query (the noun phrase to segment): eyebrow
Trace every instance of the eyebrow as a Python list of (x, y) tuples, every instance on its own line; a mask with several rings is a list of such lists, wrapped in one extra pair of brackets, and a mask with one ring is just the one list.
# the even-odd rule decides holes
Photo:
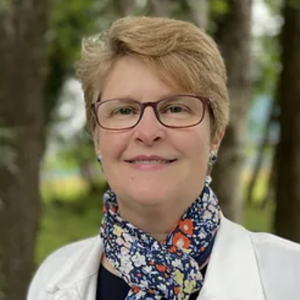
[[(158, 101), (167, 98), (175, 96), (184, 94), (193, 96), (192, 94), (186, 93), (174, 92), (171, 92), (163, 94), (162, 95), (156, 98), (155, 97), (155, 101)], [(138, 99), (135, 97), (127, 95), (121, 95), (123, 96), (119, 96), (107, 99), (103, 99), (103, 101), (115, 100), (119, 99), (120, 100), (134, 100), (139, 102), (143, 102), (139, 99)], [(101, 101), (101, 94), (98, 99), (98, 101)], [(149, 101), (144, 101), (147, 102)]]

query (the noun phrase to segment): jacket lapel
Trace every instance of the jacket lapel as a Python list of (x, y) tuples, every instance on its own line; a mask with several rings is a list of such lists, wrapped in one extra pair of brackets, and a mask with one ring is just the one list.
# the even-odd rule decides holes
[(97, 276), (103, 250), (103, 246), (99, 236), (95, 237), (87, 240), (85, 244), (75, 251), (73, 255), (64, 263), (64, 266), (61, 270), (60, 274), (50, 281), (46, 288), (47, 293), (53, 296), (49, 299), (57, 300), (55, 299), (77, 300), (81, 299), (88, 300), (96, 300)]
[(260, 278), (254, 250), (248, 231), (242, 227), (231, 222), (223, 217), (221, 223), (215, 242), (206, 275), (204, 285), (197, 300), (265, 300)]

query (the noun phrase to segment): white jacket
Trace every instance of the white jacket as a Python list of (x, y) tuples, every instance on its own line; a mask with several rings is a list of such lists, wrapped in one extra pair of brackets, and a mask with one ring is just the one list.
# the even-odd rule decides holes
[[(240, 226), (231, 222), (223, 217), (215, 242), (210, 262), (207, 269), (204, 285), (197, 299), (202, 300), (300, 300), (300, 245), (268, 234), (260, 233), (252, 233)], [(98, 236), (65, 246), (48, 257), (45, 262), (41, 265), (34, 278), (29, 289), (27, 300), (95, 300), (98, 268), (103, 251), (102, 242)]]

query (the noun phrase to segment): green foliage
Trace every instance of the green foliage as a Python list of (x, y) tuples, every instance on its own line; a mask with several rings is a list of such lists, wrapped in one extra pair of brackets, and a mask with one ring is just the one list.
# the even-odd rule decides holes
[[(278, 77), (281, 69), (280, 58), (280, 48), (279, 39), (278, 35), (265, 35), (257, 37), (254, 41), (254, 43), (259, 46), (258, 52), (253, 59), (255, 64), (258, 71), (254, 80), (254, 94), (268, 94), (270, 95), (275, 93)], [(280, 22), (280, 12), (281, 8), (282, 0), (264, 0), (270, 11), (273, 16), (278, 18), (277, 22)]]
[[(40, 233), (38, 237), (36, 253), (36, 262), (38, 265), (52, 252), (62, 246), (75, 241), (96, 235), (101, 222), (102, 215), (101, 208), (101, 199), (99, 196), (99, 207), (91, 209), (84, 213), (78, 213), (68, 209), (69, 208), (61, 208), (60, 206), (51, 204), (46, 205), (44, 209), (44, 217), (43, 217), (40, 229)], [(89, 202), (89, 199), (85, 200)]]
[(299, 0), (289, 0), (289, 4), (292, 8), (296, 9), (300, 9), (300, 4)]
[[(99, 186), (98, 190), (91, 193), (86, 192), (74, 195), (72, 199), (66, 198), (64, 193), (61, 193), (59, 197), (48, 201), (44, 204), (43, 215), (39, 233), (36, 251), (36, 261), (38, 265), (44, 260), (47, 255), (63, 245), (98, 234), (102, 216), (102, 197), (105, 187), (105, 183)], [(68, 190), (72, 189), (72, 187), (68, 185)]]
[(54, 202), (58, 202), (73, 203), (74, 199), (83, 197), (87, 194), (90, 189), (89, 184), (81, 179), (77, 177), (73, 178), (63, 179), (64, 178), (51, 179), (41, 186), (41, 190), (43, 201), (46, 204)]
[(187, 0), (180, 0), (176, 2), (176, 5), (174, 5), (174, 10), (172, 14), (173, 17), (178, 19), (185, 20), (189, 20), (190, 14), (190, 6)]
[(73, 140), (68, 142), (62, 141), (64, 145), (64, 150), (60, 150), (60, 156), (61, 162), (70, 166), (76, 166), (81, 165), (87, 162), (95, 161), (95, 154), (94, 145), (92, 140), (89, 136), (84, 128), (76, 134), (72, 139)]
[(278, 76), (280, 72), (281, 67), (279, 57), (280, 53), (279, 52), (279, 46), (277, 37), (269, 36), (262, 36), (257, 38), (257, 42), (258, 42), (261, 48), (259, 52), (255, 57), (255, 63), (258, 69), (254, 82), (254, 93), (259, 95), (264, 94), (273, 94), (275, 90), (277, 83)]
[(50, 29), (47, 35), (49, 40), (48, 56), (49, 58), (49, 72), (47, 90), (48, 99), (46, 103), (47, 121), (50, 121), (52, 112), (57, 104), (60, 93), (65, 79), (70, 76), (74, 75), (74, 64), (79, 55), (80, 46), (82, 38), (95, 32), (98, 26), (97, 22), (101, 15), (103, 8), (96, 5), (98, 1), (94, 0), (83, 0), (61, 1), (57, 0), (53, 2), (50, 17)]
[[(220, 22), (227, 13), (229, 9), (227, 1), (221, 0), (210, 0), (209, 3), (209, 12), (210, 16), (209, 20), (210, 24), (209, 25), (208, 32), (215, 32), (219, 22)], [(179, 0), (174, 3), (174, 10), (172, 14), (172, 17), (177, 18), (182, 20), (186, 20), (190, 21), (191, 15), (191, 6), (189, 2), (191, 1), (187, 0)]]
[(77, 56), (82, 37), (87, 34), (89, 34), (94, 31), (96, 27), (97, 13), (95, 6), (95, 0), (75, 0), (71, 1), (55, 1), (52, 10), (50, 21), (50, 30), (49, 34), (50, 38), (50, 42), (49, 53), (50, 57), (57, 55), (57, 51), (59, 52), (61, 61), (65, 68), (70, 71), (73, 64)]
[(227, 13), (229, 11), (228, 2), (223, 0), (211, 0), (210, 3), (210, 9), (213, 14), (218, 15), (223, 15)]
[(7, 12), (8, 12), (11, 8), (12, 3), (8, 0), (1, 0), (0, 3), (0, 13)]
[(269, 202), (267, 206), (263, 208), (262, 209), (260, 205), (247, 205), (245, 209), (244, 224), (245, 227), (249, 230), (255, 232), (272, 232), (272, 225), (273, 220), (272, 220), (274, 213), (275, 207), (273, 202)]
[(223, 0), (211, 0), (209, 1), (210, 9), (210, 16), (209, 21), (208, 32), (213, 35), (217, 32), (219, 27), (222, 26), (223, 21), (229, 10), (228, 2)]
[(65, 145), (65, 149), (60, 152), (60, 161), (64, 163), (59, 167), (62, 168), (63, 164), (66, 166), (65, 167), (69, 166), (69, 168), (77, 168), (80, 172), (81, 177), (85, 180), (91, 190), (96, 188), (100, 177), (99, 175), (100, 168), (96, 160), (94, 145), (91, 139), (84, 128), (72, 139), (72, 141)]
[[(264, 0), (265, 3), (273, 14), (278, 14), (280, 13), (280, 9), (283, 3), (283, 1), (290, 1), (288, 0)], [(300, 0), (294, 0), (297, 2)]]

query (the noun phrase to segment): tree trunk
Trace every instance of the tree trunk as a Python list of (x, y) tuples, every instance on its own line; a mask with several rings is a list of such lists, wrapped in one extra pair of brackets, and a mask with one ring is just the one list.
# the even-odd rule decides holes
[(0, 64), (1, 68), (0, 77), (0, 122), (6, 128), (12, 131), (14, 135), (12, 145), (15, 155), (14, 168), (10, 168), (6, 165), (0, 165), (0, 244), (1, 262), (0, 268), (1, 277), (0, 282), (1, 300), (21, 300), (25, 298), (29, 282), (31, 278), (34, 264), (35, 241), (40, 213), (39, 176), (40, 161), (43, 154), (45, 137), (44, 103), (45, 97), (46, 65), (47, 60), (45, 34), (46, 30), (48, 9), (46, 0), (25, 0), (21, 1), (8, 1), (5, 6), (0, 6)]
[(237, 222), (242, 222), (242, 199), (241, 195), (242, 177), (242, 172), (244, 167), (245, 153), (245, 141), (247, 116), (250, 103), (251, 89), (250, 55), (251, 43), (251, 16), (252, 0), (227, 0), (229, 10), (219, 27), (215, 38), (219, 45), (226, 64), (228, 75), (228, 85), (230, 96), (231, 115), (230, 120), (218, 157), (218, 161), (213, 171), (213, 186), (219, 198), (224, 215)]
[(149, 15), (155, 16), (158, 17), (167, 17), (171, 15), (173, 11), (175, 3), (173, 1), (167, 0), (161, 1), (163, 0), (149, 0), (148, 3), (148, 9)]
[(117, 17), (119, 18), (131, 15), (134, 15), (135, 5), (135, 0), (113, 0), (114, 10)]
[(300, 4), (295, 1), (285, 1), (283, 12), (284, 23), (281, 36), (282, 48), (282, 71), (279, 82), (278, 91), (278, 96), (281, 112), (280, 119), (281, 133), (276, 155), (276, 198), (277, 206), (275, 216), (275, 233), (281, 236), (295, 241), (300, 243), (300, 100), (300, 41), (299, 37), (300, 27)]
[(187, 0), (188, 3), (191, 9), (191, 19), (195, 25), (196, 25), (202, 29), (205, 30), (207, 30), (209, 18), (209, 5), (208, 0)]

